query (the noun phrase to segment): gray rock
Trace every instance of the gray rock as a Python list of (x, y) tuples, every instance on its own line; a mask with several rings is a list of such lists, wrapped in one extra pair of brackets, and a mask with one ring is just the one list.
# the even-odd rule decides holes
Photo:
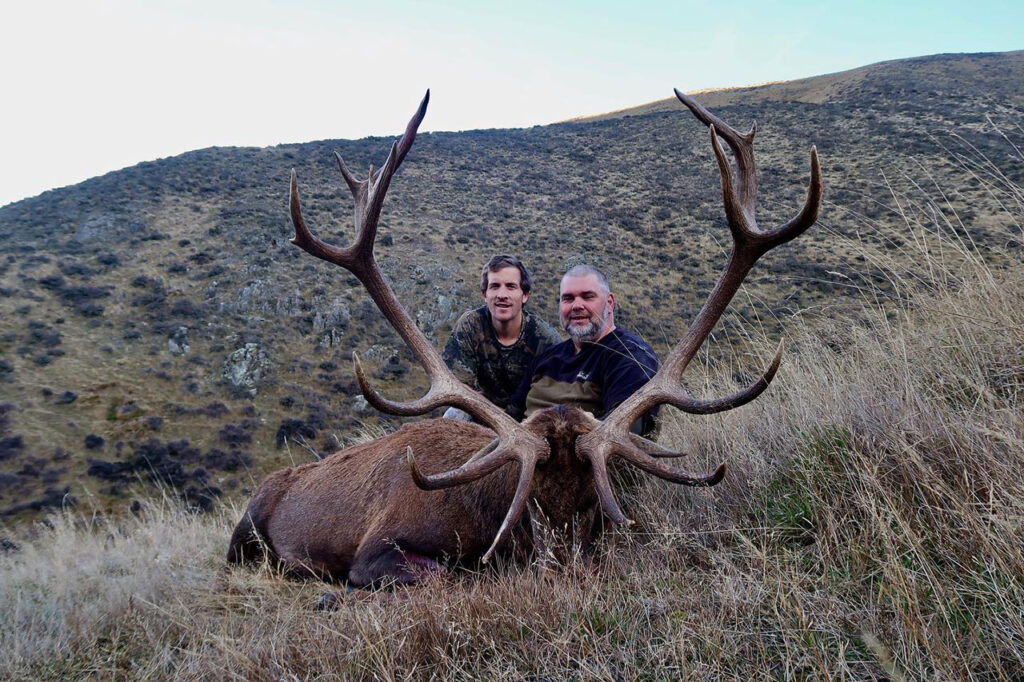
[(266, 377), (272, 367), (268, 355), (254, 343), (247, 343), (245, 346), (232, 352), (225, 362), (222, 371), (222, 375), (235, 386), (247, 390), (251, 396), (256, 396), (258, 384)]
[(118, 406), (116, 412), (116, 418), (119, 420), (126, 420), (133, 419), (143, 414), (144, 410), (136, 401), (129, 401)]
[[(433, 261), (424, 253), (424, 258), (409, 268), (408, 276), (392, 283), (400, 300), (428, 339), (436, 345), (438, 330), (453, 321), (463, 311), (458, 304), (458, 297), (461, 290), (458, 278), (451, 268)], [(375, 318), (381, 314), (374, 308), (372, 314)]]
[(339, 298), (335, 298), (326, 310), (320, 310), (315, 314), (313, 322), (314, 332), (321, 333), (329, 329), (336, 328), (343, 328), (347, 327), (351, 319), (351, 315), (348, 303), (343, 299)]
[(394, 357), (397, 359), (398, 351), (395, 347), (385, 344), (376, 343), (370, 346), (363, 351), (359, 351), (359, 355), (362, 360), (372, 361), (376, 360), (382, 363), (389, 361)]
[(70, 390), (66, 390), (55, 400), (55, 404), (61, 405), (73, 403), (78, 398), (78, 394)]
[(182, 355), (187, 354), (190, 350), (188, 335), (189, 331), (187, 327), (181, 326), (176, 329), (170, 336), (168, 340), (168, 349), (171, 354), (176, 355)]
[(313, 329), (315, 334), (321, 334), (320, 347), (325, 348), (331, 347), (339, 343), (343, 332), (349, 325), (351, 318), (351, 314), (348, 302), (340, 298), (335, 298), (325, 310), (317, 310), (313, 320)]
[(364, 415), (374, 411), (363, 395), (357, 395), (352, 397), (351, 401), (352, 409), (356, 414)]
[(103, 238), (111, 236), (115, 228), (115, 223), (113, 218), (110, 214), (90, 215), (78, 225), (75, 235), (76, 241), (86, 242), (94, 239)]
[(224, 297), (218, 305), (221, 310), (245, 314), (260, 314), (269, 316), (290, 317), (301, 314), (300, 304), (302, 299), (297, 291), (288, 292), (281, 287), (262, 279), (253, 279), (243, 286), (241, 290), (234, 296), (224, 296), (223, 291), (217, 294)]
[(416, 311), (416, 324), (432, 342), (437, 342), (436, 331), (443, 326), (452, 322), (463, 310), (455, 308), (455, 296), (443, 293), (437, 293), (433, 304), (427, 307), (421, 308)]
[(331, 329), (322, 336), (318, 345), (321, 348), (325, 349), (333, 347), (341, 343), (342, 339), (342, 333), (336, 329)]

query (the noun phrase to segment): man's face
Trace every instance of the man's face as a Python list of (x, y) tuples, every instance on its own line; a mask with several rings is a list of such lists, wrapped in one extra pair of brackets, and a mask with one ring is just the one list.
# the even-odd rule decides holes
[(523, 292), (521, 285), (521, 274), (519, 268), (509, 266), (494, 272), (488, 272), (488, 283), (483, 296), (492, 318), (495, 323), (503, 323), (518, 319), (522, 312), (522, 308), (529, 298), (529, 294)]
[(578, 343), (596, 341), (611, 329), (613, 322), (614, 296), (610, 292), (606, 292), (595, 275), (589, 274), (581, 276), (565, 277), (561, 281), (559, 311), (561, 325), (574, 341)]

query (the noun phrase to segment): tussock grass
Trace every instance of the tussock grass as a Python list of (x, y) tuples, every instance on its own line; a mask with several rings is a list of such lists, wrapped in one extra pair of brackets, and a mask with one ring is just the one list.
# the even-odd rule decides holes
[[(608, 533), (596, 559), (541, 576), (529, 566), (508, 565), (439, 578), (414, 588), (349, 594), (333, 612), (311, 610), (328, 585), (285, 581), (268, 569), (220, 574), (221, 558), (240, 508), (197, 517), (161, 500), (148, 502), (139, 518), (111, 519), (58, 515), (0, 560), (0, 677), (14, 679), (487, 679), (954, 679), (1009, 680), (1024, 678), (1024, 301), (1024, 265), (992, 270), (969, 245), (969, 231), (940, 209), (941, 198), (906, 207), (908, 233), (898, 259), (916, 258), (922, 266), (910, 277), (894, 274), (883, 291), (863, 283), (863, 305), (802, 319), (775, 384), (763, 398), (740, 410), (704, 419), (668, 414), (660, 438), (691, 454), (685, 465), (700, 470), (726, 459), (732, 468), (724, 483), (711, 490), (693, 490), (645, 480), (625, 500), (638, 525)], [(686, 381), (711, 394), (735, 390), (730, 362), (693, 367)], [(1007, 234), (1020, 239), (1021, 193), (1004, 192)], [(864, 248), (865, 259), (884, 268), (884, 254)]]

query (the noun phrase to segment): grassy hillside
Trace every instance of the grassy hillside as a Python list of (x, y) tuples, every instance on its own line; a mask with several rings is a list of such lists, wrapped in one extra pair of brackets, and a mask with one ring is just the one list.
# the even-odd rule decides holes
[[(1024, 268), (995, 269), (936, 212), (932, 221), (906, 222), (899, 271), (880, 264), (893, 285), (857, 291), (824, 326), (811, 314), (790, 321), (790, 352), (771, 391), (750, 406), (712, 418), (668, 415), (661, 440), (691, 454), (686, 465), (700, 470), (724, 457), (732, 468), (723, 484), (703, 491), (648, 480), (632, 502), (638, 525), (607, 536), (594, 565), (580, 561), (539, 578), (529, 564), (463, 572), (416, 587), (350, 594), (334, 611), (313, 611), (319, 597), (338, 586), (285, 581), (267, 569), (219, 575), (229, 531), (241, 508), (222, 507), (206, 515), (189, 514), (171, 497), (147, 499), (132, 517), (62, 514), (0, 558), (1, 676), (7, 679), (687, 679), (1018, 680), (1024, 677), (1024, 518), (1024, 279)], [(689, 380), (711, 394), (726, 391), (745, 357), (695, 369)], [(1024, 193), (1016, 182), (998, 193), (1015, 235), (1024, 216)], [(939, 197), (899, 196), (907, 215), (924, 215)], [(840, 245), (874, 263), (874, 247), (835, 237)]]
[[(170, 486), (193, 508), (213, 510), (221, 499), (242, 500), (265, 472), (333, 449), (363, 428), (394, 424), (366, 408), (353, 382), (349, 353), (357, 349), (393, 394), (409, 395), (423, 389), (422, 375), (353, 279), (291, 247), (286, 201), (288, 171), (298, 170), (307, 218), (317, 233), (340, 243), (350, 233), (350, 205), (331, 157), (337, 148), (356, 169), (382, 162), (391, 139), (372, 138), (257, 149), (212, 148), (140, 165), (0, 208), (0, 513), (12, 525), (38, 518), (39, 512), (72, 504), (122, 515), (155, 484)], [(991, 55), (941, 56), (876, 65), (855, 71), (704, 98), (727, 120), (742, 128), (757, 118), (761, 222), (766, 225), (789, 217), (803, 198), (810, 145), (818, 145), (827, 187), (823, 217), (809, 235), (764, 258), (720, 326), (707, 361), (714, 366), (734, 352), (762, 354), (796, 323), (830, 329), (865, 290), (890, 298), (923, 273), (908, 226), (935, 225), (964, 247), (932, 254), (950, 270), (967, 257), (982, 257), (993, 272), (1016, 272), (1021, 260), (1019, 219), (1005, 198), (1024, 173), (1024, 163), (1003, 135), (1019, 140), (1022, 52)], [(378, 259), (426, 332), (440, 344), (458, 312), (476, 303), (478, 266), (497, 250), (521, 254), (538, 275), (532, 308), (553, 319), (555, 285), (565, 265), (586, 259), (608, 269), (621, 303), (621, 324), (641, 331), (661, 353), (681, 334), (723, 264), (725, 234), (716, 172), (705, 129), (678, 104), (657, 103), (633, 115), (526, 129), (421, 135), (392, 186), (382, 222)], [(410, 93), (410, 114), (420, 93)]]
[[(741, 104), (756, 104), (786, 101), (819, 104), (834, 101), (861, 101), (867, 103), (874, 99), (889, 100), (919, 97), (923, 99), (972, 97), (988, 103), (991, 108), (1020, 107), (1024, 101), (1024, 94), (1014, 80), (1024, 66), (1024, 50), (1004, 53), (943, 54), (882, 62), (846, 71), (796, 80), (744, 87), (702, 91), (694, 94), (710, 107), (726, 107)], [(665, 99), (615, 112), (573, 119), (577, 121), (591, 121), (677, 110), (676, 98)]]

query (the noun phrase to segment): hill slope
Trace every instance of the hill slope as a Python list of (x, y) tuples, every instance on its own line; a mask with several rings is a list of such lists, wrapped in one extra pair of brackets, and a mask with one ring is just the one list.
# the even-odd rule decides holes
[[(349, 203), (331, 154), (338, 149), (353, 169), (381, 163), (392, 140), (372, 137), (255, 149), (211, 148), (129, 168), (0, 208), (0, 513), (17, 520), (75, 497), (112, 510), (128, 508), (135, 481), (169, 484), (202, 509), (224, 494), (243, 495), (265, 471), (312, 456), (295, 441), (326, 451), (377, 416), (360, 399), (350, 371), (350, 352), (359, 349), (377, 376), (399, 396), (423, 389), (423, 377), (353, 279), (291, 247), (286, 198), (289, 169), (298, 170), (307, 221), (325, 239), (342, 243), (350, 234)], [(522, 130), (489, 130), (420, 136), (392, 186), (384, 211), (377, 257), (425, 331), (440, 343), (457, 313), (476, 302), (478, 267), (494, 251), (518, 252), (537, 274), (538, 288), (530, 306), (553, 319), (556, 281), (565, 265), (585, 259), (607, 268), (622, 304), (622, 324), (637, 329), (664, 353), (698, 308), (724, 261), (725, 231), (714, 163), (705, 130), (677, 103), (667, 100), (615, 115)], [(811, 311), (822, 319), (859, 289), (890, 292), (917, 269), (902, 249), (907, 223), (934, 221), (997, 267), (1020, 267), (1020, 230), (993, 188), (1005, 179), (1020, 182), (1024, 169), (999, 133), (1019, 123), (1024, 102), (1024, 52), (984, 55), (944, 55), (879, 64), (840, 74), (702, 96), (726, 120), (741, 128), (757, 118), (761, 224), (782, 221), (797, 209), (806, 186), (808, 148), (817, 144), (826, 178), (826, 203), (818, 227), (760, 263), (717, 333), (725, 357), (733, 341), (763, 357), (794, 311)]]
[[(1004, 106), (1019, 107), (1024, 103), (1024, 93), (1015, 79), (1024, 69), (1024, 50), (1004, 53), (942, 54), (882, 62), (842, 72), (789, 81), (754, 86), (702, 91), (696, 94), (709, 108), (785, 101), (818, 104), (834, 101), (865, 101), (875, 98), (883, 99), (924, 97), (976, 97), (996, 108)], [(667, 98), (636, 107), (594, 116), (579, 117), (574, 121), (591, 121), (677, 110), (676, 98)]]

